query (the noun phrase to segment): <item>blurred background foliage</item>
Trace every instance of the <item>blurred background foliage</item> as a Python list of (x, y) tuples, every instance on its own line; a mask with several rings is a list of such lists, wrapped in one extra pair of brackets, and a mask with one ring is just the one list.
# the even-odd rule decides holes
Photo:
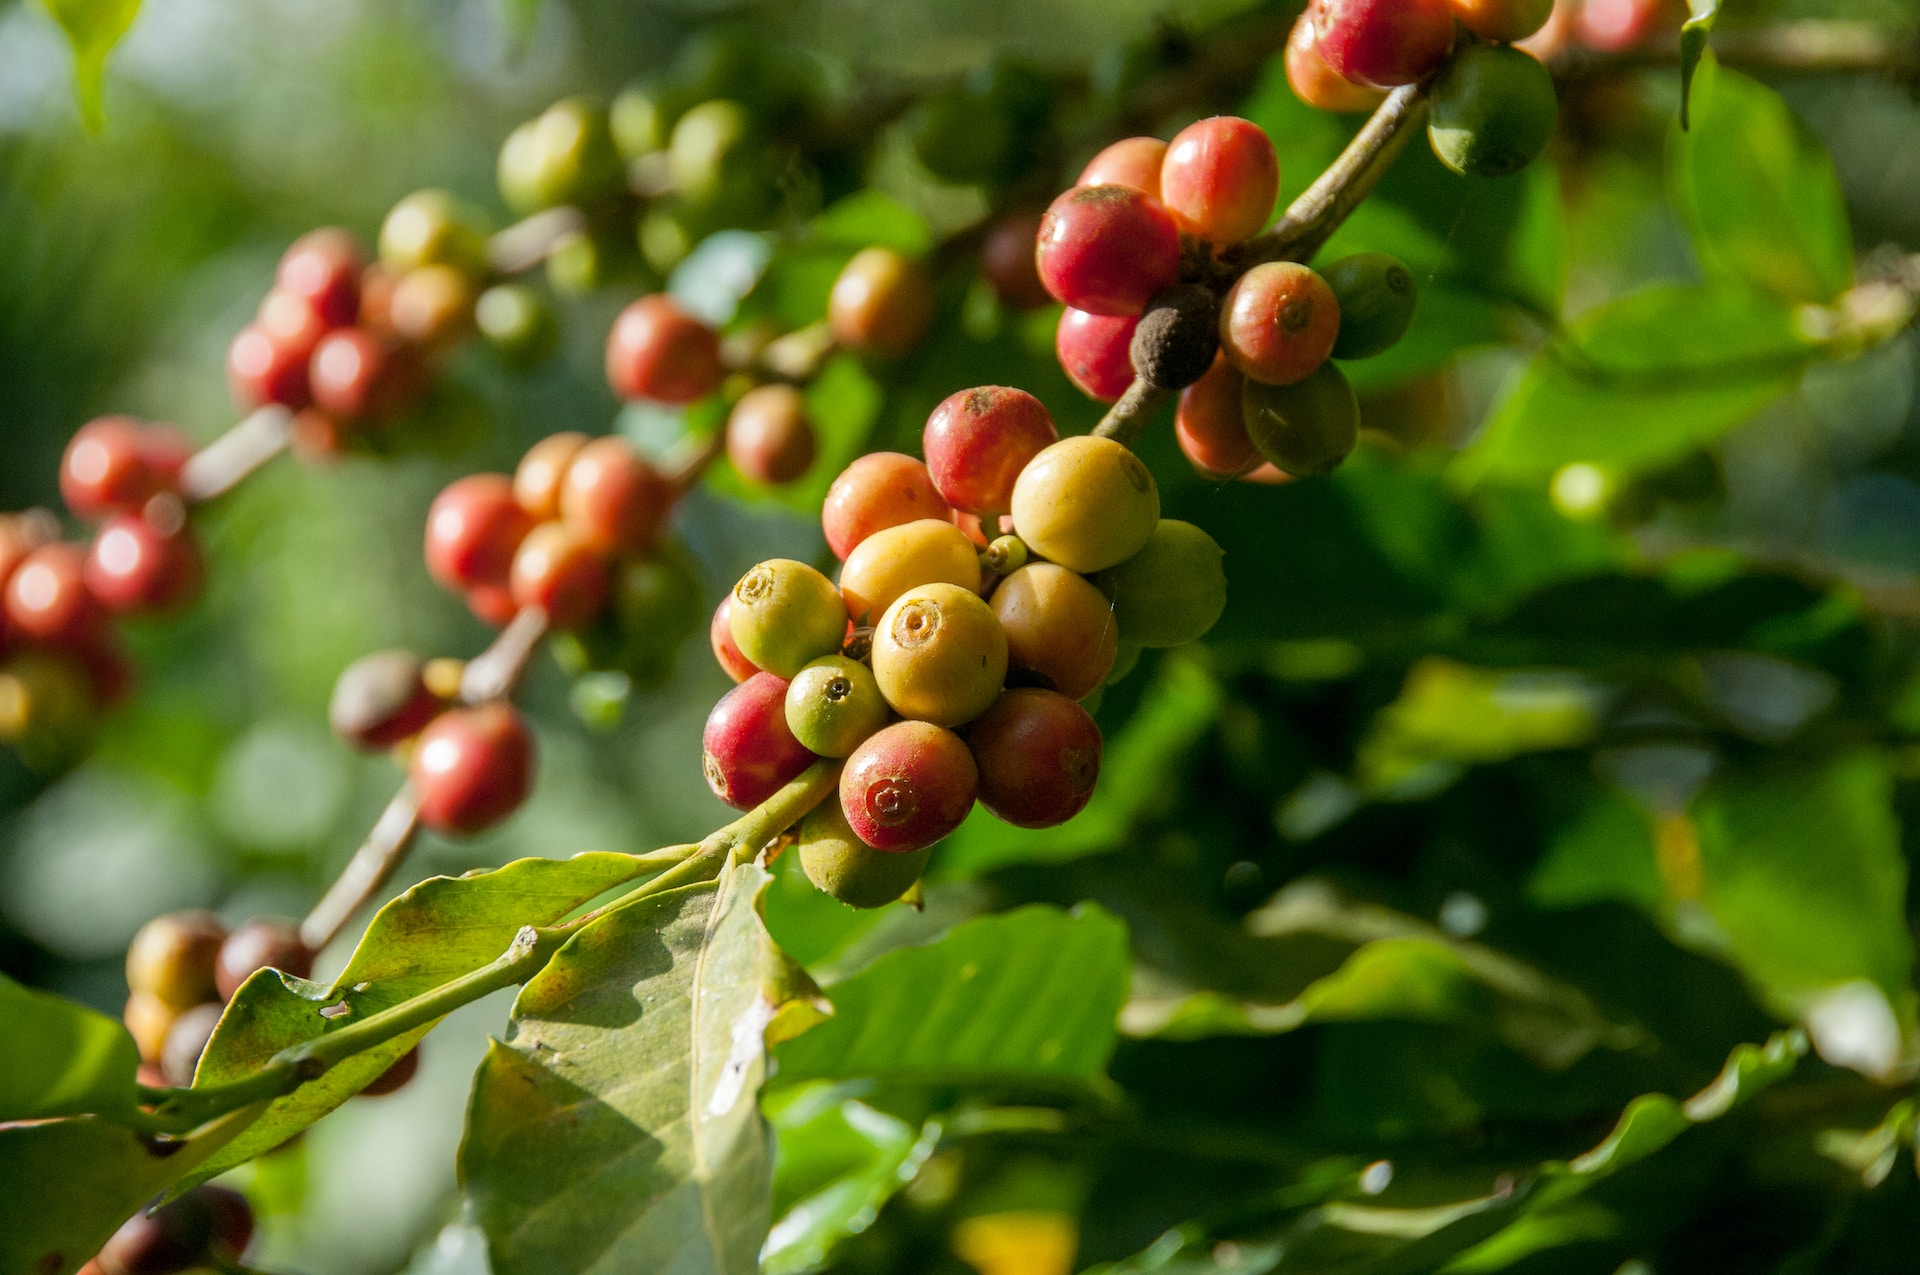
[[(1124, 923), (1131, 959), (1094, 933), (1060, 1005), (1125, 1003), (1106, 1083), (1104, 1027), (1080, 1042), (1082, 1061), (967, 1085), (911, 1074), (853, 1087), (804, 1080), (837, 1038), (801, 1037), (766, 1105), (783, 1139), (771, 1270), (1051, 1272), (1056, 1249), (1117, 1271), (1415, 1270), (1622, 1270), (1908, 1270), (1920, 1192), (1910, 1165), (1915, 1028), (1909, 814), (1920, 775), (1920, 403), (1912, 329), (1817, 341), (1787, 320), (1855, 279), (1920, 245), (1920, 105), (1894, 77), (1804, 76), (1776, 82), (1787, 109), (1729, 76), (1703, 90), (1720, 103), (1788, 193), (1778, 226), (1750, 203), (1716, 230), (1744, 176), (1688, 168), (1671, 72), (1573, 80), (1549, 163), (1497, 183), (1449, 179), (1417, 144), (1332, 247), (1394, 250), (1421, 274), (1423, 312), (1403, 346), (1354, 370), (1371, 433), (1337, 475), (1279, 489), (1195, 478), (1161, 427), (1143, 445), (1172, 515), (1200, 522), (1226, 547), (1232, 602), (1205, 647), (1148, 657), (1099, 707), (1109, 755), (1094, 806), (1061, 830), (1025, 834), (977, 816), (936, 854), (925, 911), (846, 912), (780, 863), (769, 923), (821, 979), (916, 987), (903, 947), (938, 936), (1013, 970), (1060, 949), (986, 913), (1091, 902)], [(37, 4), (0, 6), (0, 506), (57, 505), (56, 459), (77, 423), (111, 409), (179, 422), (203, 442), (231, 422), (220, 362), (291, 237), (324, 222), (369, 234), (401, 194), (439, 184), (506, 219), (492, 185), (499, 140), (557, 96), (612, 93), (716, 22), (742, 23), (840, 98), (947, 83), (997, 55), (1021, 55), (1082, 89), (1056, 144), (1064, 175), (1111, 136), (1235, 108), (1274, 134), (1291, 196), (1336, 152), (1352, 125), (1298, 106), (1275, 62), (1250, 61), (1153, 118), (1115, 121), (1126, 91), (1225, 22), (1284, 33), (1291, 9), (1250, 0), (720, 4), (554, 0), (148, 0), (110, 65), (101, 132), (81, 129), (64, 41)], [(638, 285), (565, 300), (562, 356), (527, 376), (463, 353), (436, 454), (270, 467), (206, 513), (212, 588), (188, 617), (133, 633), (143, 684), (83, 765), (52, 780), (0, 756), (0, 970), (117, 1014), (124, 946), (141, 921), (176, 906), (298, 915), (338, 870), (394, 786), (391, 764), (349, 756), (323, 729), (331, 679), (355, 656), (385, 645), (464, 656), (488, 636), (420, 566), (420, 523), (431, 495), (458, 473), (509, 467), (531, 441), (563, 427), (670, 437), (678, 422), (618, 407), (598, 371), (605, 324)], [(260, 1265), (319, 1274), (483, 1271), (478, 1234), (461, 1224), (452, 1169), (469, 1074), (505, 1005), (466, 1009), (425, 1045), (422, 1080), (398, 1096), (358, 1102), (244, 1173), (266, 1229)], [(811, 392), (827, 445), (811, 481), (771, 498), (721, 474), (681, 517), (711, 597), (760, 557), (820, 558), (819, 492), (855, 451), (913, 444), (928, 407), (956, 388), (995, 381), (1035, 390), (1070, 431), (1097, 419), (1052, 359), (1052, 313), (1020, 317), (956, 275), (930, 341), (896, 366), (837, 362)], [(423, 842), (407, 879), (533, 856), (688, 841), (721, 822), (698, 771), (700, 723), (727, 681), (691, 638), (674, 678), (589, 730), (544, 659), (525, 695), (540, 730), (541, 784), (522, 814), (474, 843)], [(671, 280), (727, 318), (748, 279), (747, 310), (812, 320), (841, 259), (875, 240), (920, 249), (980, 216), (988, 194), (932, 178), (893, 125), (875, 142), (870, 195), (802, 211), (789, 239), (722, 235)], [(1637, 1124), (1521, 1201), (1504, 1175), (1594, 1149), (1636, 1094), (1701, 1090), (1736, 1046), (1800, 1024), (1816, 1053), (1738, 1112), (1725, 1107), (1791, 1064), (1791, 1050), (1739, 1062), (1716, 1101), (1634, 1107)], [(1742, 25), (1810, 17), (1912, 23), (1909, 3), (1736, 5)], [(1582, 343), (1650, 380), (1617, 395), (1547, 357)], [(1682, 299), (1606, 342), (1613, 303), (1657, 284)], [(1449, 1245), (1432, 1261), (1404, 1241), (1418, 1209)], [(1699, 388), (1687, 362), (1747, 370)], [(1732, 272), (1747, 290), (1694, 304)]]

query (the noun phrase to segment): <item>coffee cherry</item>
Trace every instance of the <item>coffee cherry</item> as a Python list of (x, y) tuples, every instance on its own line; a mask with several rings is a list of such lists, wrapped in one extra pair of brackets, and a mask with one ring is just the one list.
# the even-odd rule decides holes
[(341, 420), (379, 419), (402, 410), (413, 403), (423, 386), (423, 370), (411, 352), (380, 339), (364, 328), (348, 327), (328, 333), (315, 348), (308, 371), (313, 401), (321, 410)]
[(731, 629), (732, 593), (724, 595), (713, 614), (709, 628), (709, 640), (717, 663), (736, 684), (742, 682), (760, 671), (741, 651), (733, 639)]
[(377, 652), (359, 658), (342, 671), (333, 686), (328, 711), (329, 722), (336, 735), (351, 746), (366, 751), (382, 751), (420, 732), (445, 706), (424, 682), (422, 661), (408, 651), (392, 650)]
[(874, 627), (871, 660), (874, 676), (887, 703), (901, 716), (942, 726), (956, 726), (977, 717), (992, 702), (1004, 682), (1008, 665), (1008, 640), (992, 610), (976, 593), (952, 584), (938, 583), (913, 588), (894, 600)]
[(806, 769), (816, 758), (797, 741), (787, 723), (785, 708), (787, 681), (762, 671), (730, 690), (712, 709), (703, 732), (703, 772), (712, 791), (724, 802), (744, 811), (759, 805)]
[(863, 663), (835, 654), (811, 662), (796, 675), (786, 691), (785, 710), (788, 724), (796, 739), (810, 751), (824, 757), (846, 757), (864, 740), (887, 724), (890, 714), (872, 672)]
[(770, 559), (755, 566), (734, 586), (729, 614), (730, 631), (739, 650), (754, 665), (786, 680), (813, 660), (839, 652), (845, 637), (848, 617), (839, 592), (827, 578), (811, 566), (791, 559)]
[(380, 337), (391, 338), (395, 335), (391, 323), (391, 299), (401, 273), (376, 261), (363, 269), (360, 278), (360, 305), (356, 325)]
[(133, 990), (123, 1009), (123, 1022), (134, 1041), (140, 1058), (157, 1069), (163, 1056), (166, 1038), (174, 1022), (182, 1011), (150, 992)]
[(979, 801), (995, 816), (1018, 827), (1041, 828), (1062, 824), (1083, 809), (1092, 795), (1102, 758), (1103, 743), (1100, 730), (1086, 710), (1065, 695), (1044, 689), (1016, 688), (1005, 691), (969, 730), (968, 745), (979, 770)]
[(768, 383), (743, 394), (730, 413), (726, 430), (727, 456), (742, 476), (753, 482), (778, 485), (796, 481), (811, 468), (817, 453), (817, 441), (802, 393), (794, 386)]
[(1331, 352), (1332, 357), (1346, 359), (1373, 357), (1398, 342), (1412, 323), (1418, 300), (1418, 288), (1410, 271), (1399, 260), (1382, 253), (1362, 253), (1346, 257), (1327, 267), (1323, 277), (1336, 299), (1339, 316), (1338, 333)]
[(1262, 456), (1288, 475), (1305, 476), (1330, 472), (1351, 452), (1357, 441), (1360, 417), (1357, 400), (1345, 376), (1331, 361), (1304, 380), (1288, 386), (1269, 385), (1250, 379), (1244, 383), (1242, 405), (1246, 429)]
[(1446, 0), (1313, 0), (1312, 14), (1315, 22), (1318, 51), (1331, 69), (1347, 81), (1379, 88), (1391, 88), (1418, 82), (1443, 64), (1454, 40), (1453, 14)]
[(439, 349), (463, 339), (473, 327), (476, 290), (469, 276), (454, 267), (442, 264), (419, 267), (404, 274), (397, 282), (390, 303), (390, 321), (394, 332), (401, 340), (426, 349)]
[(876, 245), (855, 253), (835, 280), (829, 296), (827, 320), (833, 339), (848, 350), (899, 358), (917, 346), (932, 316), (933, 283), (925, 265), (892, 249)]
[(249, 325), (238, 333), (229, 348), (226, 367), (230, 395), (238, 408), (249, 412), (269, 403), (279, 404), (294, 410), (304, 408), (311, 400), (309, 373), (312, 345), (302, 347), (298, 341), (282, 342), (259, 326)]
[(504, 627), (517, 616), (519, 608), (508, 585), (503, 583), (476, 585), (463, 590), (463, 598), (472, 614), (483, 623), (496, 628)]
[(416, 1045), (398, 1058), (383, 1072), (359, 1091), (359, 1096), (378, 1098), (394, 1093), (407, 1085), (417, 1073), (420, 1059), (420, 1048)]
[(900, 898), (921, 877), (931, 853), (930, 846), (908, 851), (877, 850), (863, 842), (851, 827), (838, 799), (823, 801), (802, 822), (797, 831), (797, 848), (802, 869), (814, 887), (848, 906), (865, 909), (881, 907)]
[(577, 97), (556, 102), (534, 120), (515, 129), (501, 149), (497, 174), (503, 200), (522, 217), (541, 209), (563, 205), (592, 206), (619, 190), (624, 172), (612, 138), (606, 113)]
[(517, 709), (502, 702), (444, 711), (422, 731), (409, 760), (408, 772), (417, 800), (421, 825), (447, 837), (474, 834), (500, 822), (520, 806), (531, 786), (535, 757), (533, 736)]
[(1137, 376), (1163, 390), (1181, 389), (1197, 381), (1208, 370), (1218, 349), (1218, 306), (1212, 291), (1199, 285), (1178, 285), (1155, 297), (1140, 321), (1129, 344), (1129, 360)]
[(1162, 519), (1142, 551), (1126, 561), (1101, 573), (1097, 582), (1104, 593), (1112, 598), (1113, 616), (1128, 641), (1149, 648), (1175, 647), (1203, 636), (1216, 623), (1226, 605), (1226, 582), (1220, 546), (1202, 529), (1182, 520)]
[(1158, 138), (1142, 136), (1122, 139), (1105, 147), (1083, 169), (1075, 183), (1079, 187), (1114, 185), (1131, 188), (1158, 200), (1161, 196), (1161, 173), (1169, 146)]
[(1025, 542), (1015, 536), (1001, 535), (993, 539), (980, 553), (979, 558), (983, 575), (1005, 576), (1026, 564), (1029, 555)]
[(673, 404), (691, 403), (717, 390), (724, 373), (717, 334), (710, 326), (686, 313), (671, 297), (657, 293), (640, 298), (621, 311), (610, 330), (606, 351), (606, 372), (610, 386), (623, 399), (646, 399)]
[(959, 826), (972, 806), (978, 786), (978, 769), (965, 744), (952, 731), (918, 720), (896, 723), (871, 736), (850, 756), (842, 772), (838, 800), (851, 831), (868, 847), (885, 852), (901, 853), (929, 847)]
[(1032, 310), (1051, 304), (1052, 299), (1038, 275), (1034, 254), (1041, 218), (1040, 212), (1010, 212), (995, 223), (983, 243), (981, 254), (982, 270), (1003, 306), (1016, 310)]
[(879, 531), (862, 541), (848, 557), (842, 570), (839, 589), (847, 614), (856, 624), (873, 623), (902, 593), (925, 584), (942, 583), (977, 592), (981, 581), (978, 551), (966, 534), (949, 522), (924, 519)]
[(481, 292), (474, 305), (473, 317), (480, 334), (511, 367), (526, 368), (536, 365), (550, 354), (557, 342), (560, 329), (552, 308), (539, 292), (523, 284), (504, 283), (493, 286)]
[(276, 290), (303, 301), (328, 329), (354, 323), (359, 310), (361, 262), (360, 247), (352, 235), (342, 229), (329, 227), (311, 231), (295, 240), (281, 257), (276, 274)]
[(561, 487), (569, 465), (591, 439), (584, 433), (567, 431), (548, 436), (534, 444), (523, 456), (512, 477), (512, 492), (515, 500), (535, 521), (548, 521), (561, 517)]
[(76, 516), (88, 519), (100, 518), (117, 511), (141, 509), (152, 496), (173, 486), (177, 478), (177, 465), (172, 479), (156, 464), (155, 445), (161, 441), (141, 422), (126, 416), (105, 416), (89, 422), (76, 432), (64, 452), (60, 474), (60, 487), (63, 500)]
[(509, 587), (516, 607), (537, 609), (544, 613), (551, 628), (562, 631), (576, 630), (591, 622), (600, 612), (606, 600), (609, 584), (608, 561), (600, 552), (582, 538), (571, 523), (549, 522), (536, 526), (519, 545), (510, 569)]
[(1340, 77), (1320, 55), (1311, 10), (1297, 19), (1290, 33), (1284, 56), (1285, 69), (1289, 84), (1295, 94), (1303, 103), (1323, 111), (1349, 113), (1373, 111), (1385, 98), (1384, 92), (1370, 87), (1354, 84)]
[(1182, 232), (1218, 244), (1234, 244), (1257, 234), (1271, 217), (1280, 182), (1279, 165), (1272, 142), (1264, 130), (1249, 120), (1231, 116), (1216, 116), (1193, 123), (1176, 134), (1168, 147), (1160, 175), (1160, 197)]
[(1220, 310), (1219, 331), (1221, 347), (1237, 369), (1249, 378), (1271, 384), (1291, 384), (1306, 377), (1327, 360), (1338, 334), (1340, 315), (1338, 304), (1322, 276), (1305, 266), (1291, 262), (1268, 262), (1255, 266), (1234, 283)]
[(197, 1065), (221, 1018), (223, 1006), (215, 1001), (198, 1005), (179, 1014), (170, 1025), (163, 1043), (160, 1058), (162, 1075), (170, 1085), (185, 1087), (192, 1084)]
[(1051, 417), (1036, 397), (1022, 390), (998, 386), (986, 386), (954, 393), (937, 406), (928, 418), (922, 437), (928, 471), (948, 505), (981, 515), (996, 515), (1010, 510), (1012, 490), (1020, 472), (1032, 458), (1059, 438)]
[(1509, 46), (1480, 44), (1463, 49), (1441, 75), (1434, 89), (1428, 133), (1434, 153), (1447, 167), (1464, 176), (1498, 177), (1521, 171), (1543, 151), (1553, 132), (1558, 109), (1552, 74), (1532, 55)]
[(1055, 346), (1059, 363), (1075, 386), (1095, 400), (1109, 404), (1117, 401), (1132, 383), (1134, 372), (1129, 347), (1140, 320), (1135, 317), (1095, 315), (1068, 307), (1063, 309), (1056, 329)]
[(429, 575), (444, 588), (458, 592), (477, 586), (506, 586), (518, 545), (532, 529), (535, 520), (515, 501), (512, 481), (502, 474), (476, 474), (454, 481), (437, 496), (430, 507), (427, 520), (424, 554)]
[(1617, 52), (1641, 46), (1660, 34), (1679, 7), (1668, 0), (1584, 0), (1575, 7), (1572, 21), (1573, 33), (1578, 43), (1598, 52)]
[(11, 745), (28, 768), (47, 775), (62, 770), (85, 753), (97, 728), (99, 708), (108, 701), (112, 687), (96, 687), (89, 666), (100, 660), (93, 652), (74, 653), (29, 648), (0, 664), (0, 744)]
[(394, 206), (383, 223), (379, 236), (379, 259), (385, 267), (399, 275), (425, 265), (448, 264), (477, 277), (487, 269), (487, 239), (476, 217), (443, 190), (423, 190), (405, 197)]
[[(163, 612), (183, 605), (199, 592), (204, 576), (203, 562), (197, 542), (184, 521), (184, 513), (175, 496), (159, 496), (149, 506), (159, 506), (159, 518), (129, 513), (117, 514), (102, 527), (89, 548), (83, 575), (88, 590), (110, 611), (141, 613)], [(157, 523), (172, 523), (165, 529)]]
[(216, 1213), (208, 1198), (211, 1188), (201, 1187), (148, 1213), (142, 1211), (126, 1222), (112, 1235), (94, 1260), (104, 1275), (172, 1275), (205, 1265), (212, 1256), (218, 1237)]
[[(37, 510), (24, 514), (0, 514), (0, 590), (3, 590), (13, 571), (35, 549), (56, 539), (61, 531), (58, 522), (47, 510)], [(4, 632), (4, 625), (0, 625), (0, 632)]]
[(126, 979), (132, 991), (148, 993), (179, 1012), (217, 997), (215, 965), (227, 932), (214, 915), (203, 911), (183, 911), (158, 916), (142, 927), (130, 944), (126, 961)]
[(1115, 660), (1119, 631), (1109, 599), (1087, 579), (1054, 563), (1031, 563), (1010, 573), (996, 588), (989, 602), (1007, 638), (1010, 668), (1030, 681), (1036, 679), (1074, 700), (1085, 697), (1102, 684)]
[(305, 298), (275, 288), (264, 297), (257, 311), (252, 327), (267, 337), (276, 345), (289, 351), (304, 363), (321, 337), (338, 325), (328, 323)]
[(660, 541), (677, 495), (672, 483), (634, 450), (633, 446), (620, 436), (605, 436), (585, 443), (566, 465), (559, 492), (560, 515), (567, 526), (587, 547), (606, 554), (635, 554), (647, 552)]
[(1044, 216), (1036, 250), (1037, 269), (1049, 292), (1062, 303), (1091, 313), (1116, 316), (1140, 315), (1152, 297), (1178, 281), (1180, 261), (1179, 232), (1171, 215), (1155, 198), (1122, 186), (1075, 187), (1057, 197)]
[(635, 687), (656, 687), (670, 676), (682, 642), (698, 628), (703, 609), (701, 581), (688, 555), (676, 545), (670, 545), (648, 558), (623, 560), (613, 565), (609, 597), (599, 621), (575, 634), (561, 635), (573, 641), (554, 648), (568, 671), (613, 670), (626, 673)]
[(1449, 0), (1453, 15), (1470, 31), (1484, 40), (1497, 43), (1512, 43), (1531, 36), (1545, 25), (1554, 7), (1554, 0)]
[(1125, 560), (1143, 547), (1159, 517), (1159, 493), (1151, 474), (1134, 453), (1115, 441), (1090, 435), (1063, 439), (1036, 456), (1017, 481), (1011, 506), (1015, 530), (1035, 554), (1086, 575)]
[(980, 551), (985, 551), (996, 533), (1000, 530), (1000, 525), (1006, 522), (1006, 518), (996, 518), (991, 532), (979, 516), (960, 510), (953, 510), (950, 516), (951, 523)]
[(18, 564), (7, 581), (3, 606), (5, 625), (17, 634), (48, 645), (78, 647), (88, 645), (100, 634), (107, 620), (107, 612), (85, 583), (86, 549), (70, 542), (55, 542), (35, 548)]
[(241, 985), (258, 970), (269, 968), (297, 977), (306, 978), (311, 974), (313, 954), (301, 940), (298, 925), (292, 921), (270, 918), (254, 918), (234, 929), (220, 948), (215, 971), (217, 989), (222, 1000), (230, 1000)]
[(876, 452), (859, 457), (837, 476), (827, 491), (822, 511), (822, 525), (828, 545), (836, 557), (844, 561), (859, 543), (877, 531), (922, 519), (948, 520), (951, 510), (933, 483), (924, 462), (897, 452)]
[(1175, 416), (1176, 439), (1187, 458), (1202, 474), (1214, 478), (1230, 478), (1245, 474), (1263, 462), (1247, 432), (1242, 409), (1243, 377), (1221, 353), (1205, 375), (1181, 394)]

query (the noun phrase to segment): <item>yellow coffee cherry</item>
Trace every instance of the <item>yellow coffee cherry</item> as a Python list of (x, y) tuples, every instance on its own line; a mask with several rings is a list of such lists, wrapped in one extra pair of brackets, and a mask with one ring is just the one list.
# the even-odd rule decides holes
[(953, 584), (939, 583), (914, 588), (902, 594), (889, 606), (874, 629), (871, 664), (882, 694), (894, 711), (904, 717), (950, 727), (971, 720), (992, 705), (1004, 682), (1008, 664), (1008, 640), (991, 608), (973, 592)]
[(925, 584), (944, 583), (977, 592), (981, 582), (978, 549), (959, 528), (944, 520), (920, 519), (873, 533), (858, 544), (848, 556), (841, 573), (840, 588), (848, 613), (856, 623), (866, 623), (881, 614), (905, 591)]
[(839, 652), (846, 633), (846, 614), (837, 589), (822, 573), (807, 564), (788, 559), (773, 559), (758, 564), (736, 584), (729, 609), (729, 631), (742, 654), (757, 667), (789, 681), (810, 661)]
[(1081, 436), (1064, 439), (1042, 450), (1021, 473), (1012, 492), (1012, 514), (1016, 531), (1034, 554), (1086, 575), (1129, 559), (1145, 545), (1159, 519), (1160, 502), (1156, 484), (1143, 462), (1123, 445), (1106, 438)]
[(1037, 674), (1053, 689), (1073, 699), (1081, 699), (1100, 686), (1113, 666), (1118, 646), (1118, 627), (1108, 598), (1087, 579), (1054, 563), (1031, 563), (1010, 573), (994, 591), (990, 604), (1007, 637), (1010, 667)]

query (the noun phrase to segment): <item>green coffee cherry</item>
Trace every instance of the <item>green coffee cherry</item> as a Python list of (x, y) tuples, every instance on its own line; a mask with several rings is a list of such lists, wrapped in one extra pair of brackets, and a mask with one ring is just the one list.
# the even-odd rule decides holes
[(84, 668), (76, 661), (58, 653), (28, 649), (0, 666), (0, 745), (12, 745), (29, 768), (41, 774), (55, 774), (83, 756), (93, 739), (99, 720), (98, 704)]
[(1283, 386), (1268, 385), (1247, 377), (1242, 392), (1243, 414), (1250, 438), (1263, 457), (1290, 475), (1301, 476), (1329, 473), (1352, 451), (1357, 441), (1360, 419), (1357, 399), (1345, 376), (1331, 360), (1302, 381)]
[(947, 182), (964, 183), (987, 181), (1002, 172), (1014, 150), (1011, 118), (998, 105), (957, 87), (928, 96), (912, 110), (905, 125), (916, 154), (928, 171)]
[(1435, 87), (1428, 131), (1433, 151), (1448, 168), (1463, 175), (1497, 177), (1520, 171), (1542, 152), (1553, 131), (1558, 107), (1552, 75), (1534, 56), (1508, 45), (1475, 44), (1462, 49), (1442, 72)]
[(494, 286), (481, 293), (475, 304), (475, 322), (480, 333), (508, 364), (523, 368), (537, 364), (551, 353), (558, 339), (558, 323), (551, 307), (538, 291), (525, 285), (508, 283)]
[(785, 710), (788, 727), (800, 744), (820, 756), (840, 758), (850, 755), (858, 745), (889, 722), (889, 710), (871, 670), (863, 663), (835, 654), (811, 662), (793, 678), (786, 693)]
[(1096, 581), (1113, 602), (1113, 612), (1120, 634), (1129, 642), (1152, 648), (1174, 647), (1203, 636), (1217, 621), (1226, 605), (1226, 582), (1220, 546), (1202, 529), (1182, 520), (1162, 519), (1144, 549), (1126, 561), (1101, 573)]
[(380, 261), (399, 274), (430, 264), (448, 264), (477, 277), (487, 270), (487, 235), (478, 216), (458, 203), (446, 190), (423, 190), (405, 197), (394, 206), (383, 223), (378, 242)]
[(497, 176), (503, 199), (520, 216), (559, 205), (592, 206), (620, 190), (625, 170), (612, 140), (606, 113), (581, 98), (569, 98), (555, 103), (535, 119), (514, 130), (501, 150)]
[(783, 679), (791, 679), (811, 661), (839, 652), (847, 631), (847, 612), (838, 590), (825, 576), (809, 565), (789, 559), (771, 559), (756, 566), (735, 585), (729, 616), (730, 632), (743, 655), (756, 666)]
[[(1102, 685), (1109, 686), (1118, 683), (1132, 673), (1138, 665), (1144, 648), (1137, 643), (1123, 638), (1118, 644), (1115, 660)], [(1089, 712), (1094, 710), (1089, 706)]]
[(671, 543), (649, 558), (622, 561), (614, 572), (608, 604), (595, 622), (580, 630), (556, 634), (551, 641), (556, 659), (568, 676), (579, 677), (592, 672), (624, 672), (635, 686), (644, 689), (660, 685), (670, 677), (680, 645), (705, 622), (707, 611), (697, 570), (683, 548)]
[(666, 85), (642, 81), (624, 88), (613, 100), (609, 114), (610, 135), (617, 151), (625, 160), (630, 161), (665, 150), (669, 142), (673, 125), (691, 102)]
[(798, 849), (802, 869), (817, 889), (855, 908), (876, 908), (899, 899), (921, 876), (933, 847), (903, 852), (879, 851), (868, 846), (851, 830), (837, 796), (830, 796), (803, 820), (798, 831)]
[(1415, 315), (1419, 292), (1412, 273), (1398, 260), (1383, 253), (1360, 253), (1341, 259), (1320, 272), (1338, 300), (1340, 321), (1331, 357), (1346, 359), (1368, 358), (1383, 352), (1403, 338)]
[(704, 208), (719, 208), (744, 215), (766, 203), (765, 148), (752, 117), (739, 102), (721, 99), (703, 102), (686, 112), (673, 128), (668, 155), (668, 168), (676, 195), (689, 204)]
[(634, 245), (609, 228), (595, 228), (565, 235), (549, 254), (546, 264), (548, 282), (555, 291), (564, 295), (580, 295), (622, 280), (646, 280), (648, 275)]

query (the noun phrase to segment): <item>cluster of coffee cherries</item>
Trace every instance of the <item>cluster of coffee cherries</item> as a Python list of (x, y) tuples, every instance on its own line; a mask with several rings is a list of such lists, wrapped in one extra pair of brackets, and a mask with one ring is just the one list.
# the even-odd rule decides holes
[(175, 1275), (188, 1271), (232, 1269), (244, 1255), (254, 1235), (254, 1215), (243, 1194), (228, 1188), (210, 1184), (197, 1187), (148, 1213), (143, 1211), (124, 1223), (92, 1260), (80, 1268), (78, 1275)]
[(11, 742), (36, 769), (58, 769), (82, 749), (101, 710), (125, 697), (132, 675), (115, 636), (116, 619), (168, 613), (195, 598), (203, 581), (203, 557), (189, 523), (180, 477), (193, 449), (177, 428), (111, 415), (87, 423), (72, 438), (62, 460), (59, 487), (72, 514), (96, 525), (91, 541), (64, 540), (58, 519), (45, 510), (0, 516), (0, 741)]
[(1191, 523), (1161, 519), (1157, 485), (1142, 462), (1119, 442), (1091, 435), (1060, 438), (1044, 405), (1023, 390), (989, 386), (954, 393), (931, 413), (923, 435), (924, 460), (884, 451), (859, 458), (834, 480), (821, 515), (828, 545), (841, 564), (837, 585), (812, 565), (784, 558), (763, 562), (744, 575), (713, 615), (710, 635), (717, 660), (738, 684), (713, 708), (704, 733), (704, 770), (714, 793), (739, 809), (753, 808), (820, 757), (844, 758), (837, 799), (818, 806), (798, 829), (799, 859), (814, 884), (846, 903), (871, 908), (896, 899), (918, 879), (932, 845), (957, 827), (977, 801), (1009, 824), (1039, 828), (1063, 823), (1087, 804), (1101, 763), (1101, 735), (1083, 702), (1132, 665), (1142, 647), (1176, 646), (1208, 631), (1225, 606), (1225, 581), (1218, 545)]

